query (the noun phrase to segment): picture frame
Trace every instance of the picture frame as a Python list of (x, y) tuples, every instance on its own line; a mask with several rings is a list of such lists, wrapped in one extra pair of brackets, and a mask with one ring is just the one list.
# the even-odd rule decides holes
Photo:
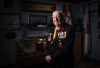
[(3, 13), (5, 14), (0, 14), (0, 29), (16, 29), (20, 27), (20, 14), (14, 13)]
[(26, 11), (39, 12), (52, 12), (56, 10), (56, 4), (46, 3), (37, 2), (27, 1), (21, 1), (21, 10)]
[(97, 33), (97, 40), (100, 40), (100, 33)]
[(29, 25), (35, 25), (33, 26), (40, 25), (47, 25), (47, 16), (45, 15), (29, 15)]

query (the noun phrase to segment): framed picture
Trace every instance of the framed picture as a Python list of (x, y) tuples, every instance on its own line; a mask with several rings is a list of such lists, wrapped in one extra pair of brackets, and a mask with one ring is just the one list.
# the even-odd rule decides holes
[(76, 32), (75, 34), (75, 38), (78, 38), (76, 39), (81, 38), (81, 33), (80, 32)]
[(20, 14), (14, 14), (10, 13), (8, 14), (0, 14), (0, 28), (3, 29), (10, 29), (19, 28), (20, 24)]
[(47, 16), (43, 15), (29, 15), (29, 24), (32, 25), (47, 25)]
[(100, 33), (97, 33), (97, 40), (100, 40)]
[(56, 10), (56, 5), (55, 4), (45, 3), (36, 2), (28, 1), (21, 1), (21, 10), (29, 11), (40, 12), (54, 12), (52, 11)]

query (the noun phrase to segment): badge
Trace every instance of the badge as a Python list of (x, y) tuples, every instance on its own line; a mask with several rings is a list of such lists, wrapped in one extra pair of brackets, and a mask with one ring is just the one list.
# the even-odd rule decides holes
[(48, 40), (49, 41), (51, 41), (51, 37), (49, 35)]
[(52, 37), (51, 39), (52, 36), (52, 33), (49, 33), (48, 40), (49, 41), (51, 41)]
[(59, 32), (58, 35), (59, 38), (66, 38), (67, 32)]
[(62, 42), (59, 40), (58, 48), (62, 48)]

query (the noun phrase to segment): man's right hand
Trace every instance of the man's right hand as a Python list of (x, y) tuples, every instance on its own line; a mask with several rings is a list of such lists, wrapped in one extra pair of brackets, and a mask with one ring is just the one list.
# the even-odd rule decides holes
[(50, 55), (47, 55), (45, 58), (48, 63), (52, 60)]

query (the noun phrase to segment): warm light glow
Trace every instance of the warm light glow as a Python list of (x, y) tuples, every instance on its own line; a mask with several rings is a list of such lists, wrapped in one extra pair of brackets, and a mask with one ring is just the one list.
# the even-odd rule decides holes
[(39, 39), (39, 41), (42, 41), (44, 39)]

